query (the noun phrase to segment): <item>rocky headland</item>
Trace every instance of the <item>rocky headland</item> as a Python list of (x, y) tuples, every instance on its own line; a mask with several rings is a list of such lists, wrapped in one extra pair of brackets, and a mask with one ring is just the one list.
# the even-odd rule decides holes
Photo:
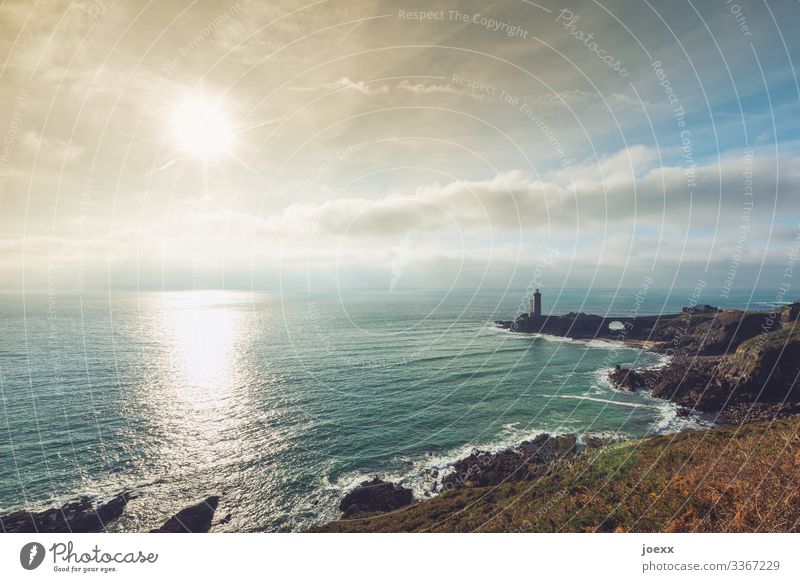
[[(612, 341), (670, 356), (668, 363), (661, 368), (635, 370), (616, 366), (609, 374), (610, 385), (623, 391), (647, 390), (652, 396), (676, 403), (679, 417), (700, 413), (712, 418), (718, 426), (751, 424), (769, 431), (775, 422), (785, 422), (769, 433), (779, 442), (789, 440), (795, 446), (784, 459), (762, 453), (759, 461), (781, 462), (790, 479), (800, 477), (800, 451), (797, 447), (797, 421), (800, 410), (800, 329), (796, 328), (800, 307), (799, 301), (770, 312), (722, 310), (709, 306), (686, 309), (680, 314), (631, 317), (606, 317), (576, 313), (559, 316), (521, 316), (515, 320), (494, 322), (500, 327), (516, 333), (546, 334), (576, 339)], [(493, 497), (534, 492), (539, 507), (532, 517), (523, 511), (518, 518), (527, 526), (493, 526), (489, 531), (558, 531), (557, 519), (545, 520), (550, 511), (549, 504), (573, 506), (586, 492), (580, 488), (570, 501), (554, 501), (546, 483), (554, 480), (562, 482), (562, 497), (583, 481), (570, 484), (564, 480), (579, 465), (590, 473), (597, 459), (616, 459), (615, 450), (628, 447), (658, 451), (658, 460), (676, 455), (670, 449), (676, 437), (659, 437), (613, 444), (595, 439), (579, 444), (575, 435), (545, 435), (500, 452), (474, 450), (468, 457), (458, 460), (432, 492), (442, 495), (416, 503), (403, 503), (404, 511), (382, 517), (380, 508), (371, 512), (373, 519), (350, 522), (352, 515), (343, 509), (342, 520), (313, 529), (317, 531), (474, 531), (463, 524), (472, 522), (477, 530), (496, 519), (489, 511), (470, 511), (472, 521), (464, 520), (464, 508)], [(644, 527), (641, 531), (689, 531), (688, 524), (694, 524), (703, 531), (727, 531), (725, 524), (738, 531), (753, 531), (737, 522), (710, 521), (695, 512), (664, 521), (659, 528)], [(579, 527), (565, 526), (566, 531), (630, 531), (623, 523), (637, 523), (631, 513), (624, 519), (595, 516)], [(716, 442), (729, 429), (717, 428), (692, 433), (713, 435), (708, 440)], [(703, 439), (688, 456), (698, 455), (704, 463), (714, 458), (703, 454)], [(727, 495), (731, 505), (741, 504), (733, 494), (709, 494), (719, 502)], [(605, 477), (612, 479), (621, 470), (624, 477), (628, 468), (624, 462)], [(743, 441), (732, 447), (741, 455), (749, 454)], [(788, 532), (797, 530), (798, 521), (783, 522)], [(707, 470), (712, 474), (727, 463), (719, 463)], [(494, 505), (492, 510), (505, 514), (505, 508)], [(401, 486), (380, 481), (385, 488)], [(453, 517), (447, 508), (454, 508), (459, 517)], [(531, 485), (526, 489), (518, 489), (525, 481)], [(648, 495), (659, 497), (656, 487)], [(606, 497), (599, 491), (594, 492), (599, 499)], [(740, 521), (743, 510), (733, 516)], [(455, 498), (469, 501), (452, 503)]]
[(689, 410), (713, 415), (719, 422), (738, 423), (770, 419), (800, 411), (800, 329), (797, 325), (800, 312), (800, 301), (770, 312), (730, 310), (722, 310), (709, 306), (696, 310), (690, 307), (678, 314), (632, 317), (605, 317), (576, 313), (561, 316), (531, 317), (525, 314), (512, 321), (497, 321), (496, 325), (517, 333), (537, 333), (580, 339), (616, 341), (671, 357), (665, 366), (655, 370), (632, 370), (618, 367), (609, 374), (611, 385), (623, 390), (647, 390), (655, 397), (671, 401)]

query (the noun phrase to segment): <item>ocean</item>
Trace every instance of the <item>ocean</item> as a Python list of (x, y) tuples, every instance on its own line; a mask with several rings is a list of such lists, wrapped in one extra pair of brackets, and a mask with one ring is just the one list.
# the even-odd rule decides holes
[[(511, 333), (494, 327), (495, 319), (511, 319), (524, 303), (523, 292), (466, 292), (260, 293), (221, 291), (78, 295), (0, 295), (0, 397), (0, 512), (49, 506), (85, 494), (109, 497), (126, 488), (139, 492), (112, 530), (139, 531), (157, 526), (174, 512), (209, 495), (222, 495), (215, 531), (297, 531), (336, 517), (338, 501), (353, 485), (375, 474), (406, 484), (421, 498), (433, 485), (433, 467), (442, 470), (475, 447), (497, 450), (545, 432), (630, 438), (702, 426), (701, 418), (678, 419), (673, 406), (642, 393), (624, 393), (610, 388), (605, 375), (616, 364), (639, 367), (663, 366), (662, 356), (602, 341), (576, 341)], [(619, 315), (679, 312), (691, 291), (594, 290), (565, 290), (543, 298), (545, 314), (578, 311)], [(749, 293), (729, 297), (727, 307), (766, 309), (775, 293)]]

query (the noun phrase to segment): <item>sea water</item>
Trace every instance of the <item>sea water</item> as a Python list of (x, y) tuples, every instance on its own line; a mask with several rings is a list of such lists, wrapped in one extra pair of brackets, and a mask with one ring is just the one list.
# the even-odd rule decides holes
[[(610, 388), (606, 373), (616, 364), (641, 368), (664, 365), (662, 356), (601, 341), (576, 341), (507, 332), (492, 325), (495, 319), (512, 319), (525, 304), (521, 293), (457, 292), (270, 293), (201, 291), (80, 296), (0, 296), (0, 470), (0, 512), (49, 506), (86, 493), (104, 498), (128, 488), (139, 493), (112, 529), (138, 532), (158, 525), (176, 511), (209, 495), (221, 495), (217, 531), (295, 531), (338, 516), (336, 506), (346, 490), (375, 473), (401, 482), (422, 496), (432, 488), (431, 467), (442, 471), (474, 447), (496, 450), (546, 432), (626, 438), (702, 426), (700, 418), (678, 419), (673, 406), (640, 393), (626, 393)], [(650, 292), (643, 303), (635, 290), (568, 290), (544, 299), (545, 312), (562, 313), (573, 311), (618, 315), (678, 312), (692, 292)], [(765, 308), (770, 296), (731, 296), (727, 306)]]

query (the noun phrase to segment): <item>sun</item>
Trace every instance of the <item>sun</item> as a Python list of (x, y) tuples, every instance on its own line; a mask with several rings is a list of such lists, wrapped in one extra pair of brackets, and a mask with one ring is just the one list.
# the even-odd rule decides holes
[(224, 109), (218, 102), (202, 97), (194, 97), (186, 100), (174, 110), (172, 121), (172, 131), (180, 149), (190, 156), (203, 159), (216, 158), (230, 151), (233, 139), (233, 130)]

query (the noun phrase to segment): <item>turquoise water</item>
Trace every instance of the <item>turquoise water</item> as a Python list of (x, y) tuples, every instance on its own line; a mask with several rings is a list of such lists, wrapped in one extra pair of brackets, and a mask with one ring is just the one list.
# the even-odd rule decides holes
[[(432, 485), (427, 468), (445, 466), (474, 447), (500, 448), (544, 431), (629, 436), (677, 430), (698, 421), (677, 419), (671, 406), (642, 394), (621, 393), (608, 388), (604, 373), (615, 364), (653, 366), (663, 363), (657, 355), (600, 342), (563, 341), (498, 331), (490, 321), (514, 317), (522, 295), (451, 293), (278, 294), (237, 292), (178, 292), (100, 296), (0, 296), (0, 392), (0, 511), (45, 505), (82, 494), (110, 495), (130, 486), (141, 491), (115, 528), (138, 531), (156, 525), (174, 511), (209, 494), (222, 494), (218, 518), (230, 513), (230, 520), (217, 529), (231, 531), (294, 531), (334, 516), (342, 492), (375, 472), (402, 481), (421, 494)], [(564, 291), (556, 302), (545, 295), (545, 311), (627, 314), (636, 302), (635, 291)], [(639, 313), (675, 312), (685, 303), (691, 292), (656, 293), (651, 290)], [(771, 294), (732, 297), (727, 305), (763, 308)]]

